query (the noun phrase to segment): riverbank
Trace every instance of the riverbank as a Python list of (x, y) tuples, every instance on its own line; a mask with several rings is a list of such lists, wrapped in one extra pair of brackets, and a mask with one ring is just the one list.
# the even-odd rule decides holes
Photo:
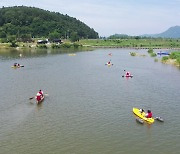
[[(72, 42), (69, 40), (68, 39), (62, 40), (63, 43), (57, 46), (57, 44), (51, 43), (44, 44), (47, 48), (56, 47), (60, 47), (67, 48), (71, 47), (75, 45), (76, 49), (78, 47), (82, 47), (101, 48), (119, 48), (138, 49), (147, 49), (151, 48), (156, 49), (176, 49), (180, 50), (180, 39), (169, 39), (155, 38), (153, 39), (82, 39), (76, 42)], [(37, 43), (37, 39), (36, 39), (32, 41), (34, 42), (29, 43), (17, 42), (16, 43), (18, 47), (14, 47), (18, 49), (36, 48), (42, 45), (38, 44)], [(10, 43), (0, 43), (0, 49), (3, 48), (11, 48), (10, 45)]]

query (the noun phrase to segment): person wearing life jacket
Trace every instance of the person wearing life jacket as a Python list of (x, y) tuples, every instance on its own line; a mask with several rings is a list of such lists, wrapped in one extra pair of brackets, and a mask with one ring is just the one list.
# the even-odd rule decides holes
[(42, 98), (43, 96), (43, 91), (41, 90), (39, 90), (39, 93)]
[(110, 62), (109, 60), (108, 64), (112, 63)]
[(126, 72), (126, 76), (130, 76), (130, 72)]
[(36, 95), (36, 99), (37, 101), (41, 101), (42, 98), (40, 93), (38, 92)]
[(17, 63), (14, 63), (14, 67), (18, 66), (17, 65)]
[(152, 114), (151, 110), (148, 110), (145, 116), (147, 117), (145, 118), (152, 118)]
[(139, 109), (139, 112), (142, 113), (144, 112), (144, 109)]

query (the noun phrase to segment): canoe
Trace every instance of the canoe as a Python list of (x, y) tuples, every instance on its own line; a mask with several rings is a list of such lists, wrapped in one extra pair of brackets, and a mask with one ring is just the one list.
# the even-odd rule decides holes
[(36, 103), (39, 104), (42, 102), (43, 102), (44, 98), (44, 95), (40, 101), (37, 101), (37, 99), (36, 99)]
[(143, 113), (145, 112), (141, 113), (138, 108), (133, 108), (133, 113), (140, 118), (149, 123), (153, 123), (154, 122), (154, 118), (147, 118), (145, 117), (145, 113)]

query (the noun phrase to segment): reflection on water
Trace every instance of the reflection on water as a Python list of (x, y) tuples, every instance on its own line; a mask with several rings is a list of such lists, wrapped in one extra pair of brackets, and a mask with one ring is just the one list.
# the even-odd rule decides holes
[[(4, 60), (11, 59), (27, 58), (34, 57), (46, 56), (50, 54), (54, 55), (57, 54), (65, 54), (69, 53), (70, 54), (74, 54), (74, 53), (83, 51), (84, 53), (84, 49), (82, 48), (76, 49), (72, 48), (52, 49), (36, 49), (38, 48), (33, 49), (19, 50), (15, 49), (11, 48), (13, 49), (4, 49), (0, 51), (0, 59)], [(87, 51), (91, 51), (94, 49), (90, 48), (87, 48), (86, 52)]]

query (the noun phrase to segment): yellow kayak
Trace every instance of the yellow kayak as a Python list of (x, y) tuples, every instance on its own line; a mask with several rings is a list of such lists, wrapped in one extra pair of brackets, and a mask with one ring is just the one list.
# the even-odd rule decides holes
[(141, 114), (140, 109), (136, 108), (133, 108), (133, 113), (140, 118), (149, 123), (153, 123), (154, 122), (154, 118), (147, 118), (145, 117), (145, 113), (144, 112), (142, 113)]

